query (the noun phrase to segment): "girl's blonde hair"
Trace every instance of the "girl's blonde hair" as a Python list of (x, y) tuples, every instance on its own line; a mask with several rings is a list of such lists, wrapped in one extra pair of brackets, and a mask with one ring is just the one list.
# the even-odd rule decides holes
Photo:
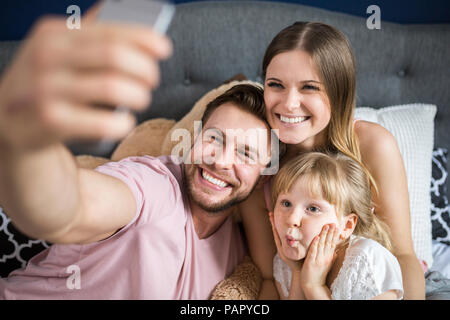
[(294, 184), (298, 181), (300, 177), (305, 177), (312, 195), (319, 197), (334, 205), (339, 218), (352, 213), (356, 214), (358, 218), (353, 234), (372, 239), (378, 242), (392, 252), (392, 246), (387, 225), (382, 221), (373, 213), (371, 195), (371, 188), (369, 179), (365, 171), (357, 161), (341, 153), (334, 153), (308, 152), (295, 157), (287, 162), (279, 171), (274, 179), (271, 191), (271, 195), (273, 210), (276, 204), (279, 195), (290, 191)]
[(273, 39), (267, 48), (262, 62), (262, 73), (265, 80), (268, 66), (273, 58), (278, 54), (294, 50), (303, 50), (311, 56), (321, 81), (324, 85), (330, 103), (332, 115), (329, 124), (325, 130), (326, 134), (327, 144), (313, 151), (322, 151), (341, 152), (358, 162), (366, 173), (375, 192), (377, 192), (376, 182), (362, 162), (358, 140), (354, 129), (353, 120), (356, 101), (356, 72), (355, 61), (349, 41), (343, 33), (329, 25), (317, 22), (296, 22), (279, 32)]

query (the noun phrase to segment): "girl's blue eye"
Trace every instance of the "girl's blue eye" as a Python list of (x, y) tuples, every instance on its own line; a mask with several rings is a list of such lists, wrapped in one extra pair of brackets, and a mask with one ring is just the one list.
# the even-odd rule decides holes
[(286, 207), (290, 207), (291, 205), (290, 201), (286, 200), (282, 200), (281, 202), (281, 206)]
[(318, 207), (314, 206), (310, 206), (306, 209), (310, 212), (316, 214), (320, 212), (320, 209)]

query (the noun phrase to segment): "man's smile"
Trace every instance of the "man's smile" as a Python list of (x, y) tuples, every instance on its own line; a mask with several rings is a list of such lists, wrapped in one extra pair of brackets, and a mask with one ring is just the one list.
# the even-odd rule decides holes
[(200, 183), (201, 181), (203, 185), (209, 186), (208, 187), (218, 191), (223, 191), (228, 189), (233, 186), (232, 185), (226, 181), (219, 178), (215, 175), (209, 171), (203, 168), (199, 167), (198, 166), (199, 177)]

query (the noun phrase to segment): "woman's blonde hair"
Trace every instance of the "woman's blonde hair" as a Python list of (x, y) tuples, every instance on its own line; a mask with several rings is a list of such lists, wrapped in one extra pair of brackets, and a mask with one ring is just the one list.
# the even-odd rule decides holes
[(327, 144), (314, 151), (322, 151), (341, 152), (359, 162), (368, 176), (373, 188), (377, 192), (376, 182), (362, 162), (358, 140), (354, 129), (353, 120), (356, 101), (356, 66), (350, 43), (344, 34), (332, 26), (317, 22), (297, 22), (279, 32), (273, 39), (267, 48), (263, 59), (262, 68), (263, 78), (265, 79), (268, 66), (273, 58), (278, 54), (294, 50), (303, 50), (311, 56), (321, 81), (324, 85), (330, 103), (332, 116), (329, 124), (325, 130)]
[(287, 162), (279, 171), (274, 179), (271, 191), (271, 195), (273, 210), (275, 206), (279, 195), (290, 191), (293, 186), (301, 177), (305, 177), (311, 194), (325, 200), (336, 207), (336, 211), (339, 218), (352, 213), (356, 214), (358, 218), (353, 234), (376, 240), (392, 252), (392, 246), (387, 225), (382, 221), (373, 213), (371, 195), (371, 188), (369, 179), (365, 171), (357, 161), (341, 153), (334, 153), (308, 152), (297, 156)]

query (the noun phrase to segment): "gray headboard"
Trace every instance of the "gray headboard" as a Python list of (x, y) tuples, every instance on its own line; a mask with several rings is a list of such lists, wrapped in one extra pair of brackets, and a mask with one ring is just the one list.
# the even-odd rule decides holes
[[(173, 40), (175, 49), (173, 57), (162, 63), (162, 82), (160, 88), (154, 94), (152, 106), (145, 112), (137, 117), (140, 122), (153, 117), (162, 117), (180, 119), (193, 105), (196, 100), (207, 91), (238, 73), (244, 73), (249, 79), (262, 82), (261, 75), (261, 63), (265, 48), (276, 33), (295, 21), (320, 21), (333, 25), (345, 33), (351, 41), (357, 61), (357, 105), (377, 107), (417, 102), (437, 104), (438, 108), (436, 123), (435, 146), (450, 148), (450, 136), (447, 129), (450, 125), (450, 24), (440, 25), (404, 25), (382, 22), (380, 30), (369, 30), (366, 26), (366, 19), (311, 7), (287, 3), (252, 1), (208, 1), (186, 3), (177, 5), (177, 11), (168, 33)], [(17, 46), (17, 42), (0, 42), (0, 72), (6, 64)]]

